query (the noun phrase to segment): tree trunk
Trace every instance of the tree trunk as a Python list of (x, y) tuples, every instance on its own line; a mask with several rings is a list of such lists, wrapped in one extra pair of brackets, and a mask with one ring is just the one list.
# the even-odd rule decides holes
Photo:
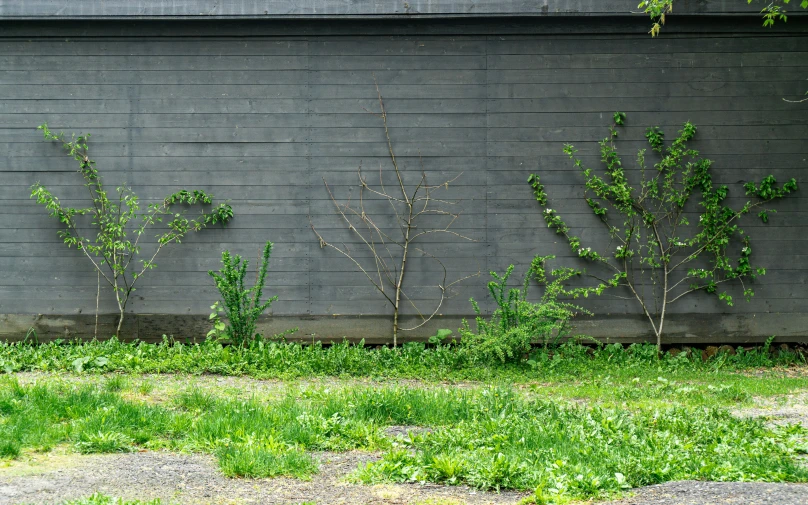
[[(397, 347), (398, 319), (400, 303), (400, 298), (408, 253), (408, 249), (410, 241), (410, 234), (412, 226), (412, 213), (413, 207), (412, 203), (408, 200), (409, 214), (409, 218), (407, 223), (407, 227), (404, 239), (402, 258), (398, 281), (396, 285), (396, 295), (394, 309), (394, 317), (393, 334), (394, 348)], [(406, 198), (406, 193), (403, 194)]]
[[(394, 309), (394, 313), (393, 334), (393, 340), (394, 348), (398, 347), (397, 346), (398, 321), (398, 307), (397, 305)], [(398, 302), (398, 295), (397, 297), (397, 304)]]
[(120, 310), (120, 314), (116, 332), (116, 337), (120, 338), (120, 332), (124, 315), (124, 310), (122, 307)]
[(99, 314), (100, 292), (100, 271), (97, 271), (97, 289), (96, 308), (95, 317), (94, 338), (97, 339), (98, 337), (98, 326)]
[(657, 332), (657, 341), (656, 343), (658, 354), (661, 353), (662, 335), (661, 331), (659, 332)]

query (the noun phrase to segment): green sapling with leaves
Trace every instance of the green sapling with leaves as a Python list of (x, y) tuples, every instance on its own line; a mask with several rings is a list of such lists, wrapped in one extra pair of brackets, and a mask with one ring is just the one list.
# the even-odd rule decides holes
[[(63, 227), (58, 233), (68, 247), (76, 247), (92, 264), (98, 275), (112, 287), (119, 311), (116, 335), (120, 334), (126, 307), (138, 281), (147, 271), (156, 267), (155, 259), (168, 244), (180, 242), (188, 233), (200, 231), (210, 225), (225, 224), (234, 216), (230, 204), (222, 203), (208, 210), (203, 210), (194, 218), (185, 217), (189, 205), (211, 205), (214, 196), (200, 190), (181, 190), (168, 196), (158, 203), (149, 204), (146, 211), (142, 213), (138, 196), (127, 186), (118, 186), (111, 198), (105, 188), (94, 160), (90, 159), (88, 143), (91, 134), (72, 135), (69, 140), (61, 133), (53, 133), (46, 123), (37, 128), (43, 132), (45, 139), (60, 143), (67, 154), (79, 163), (79, 170), (89, 194), (91, 206), (79, 208), (66, 206), (44, 186), (38, 182), (31, 187), (31, 197), (46, 207), (51, 216), (59, 220)], [(148, 229), (165, 221), (165, 230), (156, 235), (156, 243), (149, 245), (148, 259), (138, 259), (143, 245), (141, 241)], [(82, 218), (89, 217), (89, 226)], [(93, 232), (88, 233), (87, 228), (93, 228)]]
[[(653, 330), (658, 347), (661, 347), (665, 319), (670, 305), (686, 296), (699, 291), (713, 294), (731, 306), (734, 298), (720, 286), (733, 281), (742, 285), (744, 298), (748, 300), (755, 294), (749, 281), (765, 273), (765, 269), (751, 264), (752, 250), (749, 237), (739, 226), (740, 218), (756, 209), (762, 221), (767, 223), (770, 210), (766, 205), (797, 190), (796, 180), (792, 178), (780, 187), (770, 174), (759, 183), (749, 182), (743, 186), (750, 200), (737, 209), (726, 206), (729, 187), (713, 183), (710, 171), (712, 161), (699, 157), (699, 153), (686, 145), (697, 133), (696, 125), (686, 122), (672, 143), (666, 146), (663, 131), (657, 127), (648, 129), (645, 136), (658, 161), (650, 168), (646, 162), (646, 149), (638, 150), (636, 177), (625, 170), (615, 142), (619, 135), (618, 130), (626, 121), (625, 113), (617, 112), (607, 138), (600, 142), (601, 160), (604, 166), (602, 174), (584, 165), (573, 145), (567, 145), (563, 148), (585, 180), (583, 199), (617, 245), (613, 251), (603, 252), (584, 246), (556, 210), (549, 207), (548, 196), (539, 176), (533, 173), (528, 179), (537, 201), (543, 208), (543, 217), (548, 226), (566, 239), (574, 254), (612, 273), (599, 279), (596, 294), (608, 288), (622, 287), (627, 291), (625, 298), (637, 301)], [(694, 212), (699, 221), (689, 222)], [(699, 199), (697, 206), (690, 202), (693, 197)]]

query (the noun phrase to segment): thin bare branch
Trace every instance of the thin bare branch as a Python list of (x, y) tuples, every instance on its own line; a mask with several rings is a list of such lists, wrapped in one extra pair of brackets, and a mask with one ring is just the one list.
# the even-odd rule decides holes
[(378, 284), (359, 262), (348, 253), (342, 249), (330, 243), (326, 242), (324, 238), (317, 231), (313, 224), (309, 225), (318, 238), (320, 242), (321, 247), (328, 247), (335, 250), (347, 258), (357, 266), (361, 272), (365, 274), (365, 275), (371, 283), (391, 304), (393, 301), (385, 292), (382, 285)]

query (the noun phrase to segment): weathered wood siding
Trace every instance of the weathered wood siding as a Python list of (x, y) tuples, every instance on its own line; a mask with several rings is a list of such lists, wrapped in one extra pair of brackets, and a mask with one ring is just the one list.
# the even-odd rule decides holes
[[(116, 18), (139, 19), (182, 18), (242, 18), (345, 17), (423, 17), (536, 16), (627, 15), (631, 13), (640, 15), (636, 0), (412, 0), (405, 2), (385, 0), (239, 0), (102, 0), (0, 0), (0, 18), (15, 19), (105, 19)], [(732, 0), (676, 0), (676, 14), (725, 15), (746, 15), (760, 12), (760, 6)]]
[[(0, 28), (0, 294), (0, 314), (78, 315), (95, 312), (96, 276), (79, 253), (59, 243), (57, 223), (28, 197), (30, 185), (40, 180), (65, 202), (80, 204), (86, 194), (74, 163), (33, 128), (47, 120), (53, 130), (92, 132), (91, 150), (109, 187), (127, 183), (148, 202), (181, 188), (202, 188), (231, 203), (237, 216), (227, 228), (206, 230), (165, 251), (140, 285), (130, 308), (136, 314), (204, 315), (217, 296), (206, 270), (217, 269), (222, 248), (255, 259), (264, 240), (275, 241), (268, 292), (280, 296), (272, 308), (275, 316), (385, 315), (391, 310), (347, 259), (319, 246), (309, 226), (311, 220), (329, 241), (351, 240), (334, 213), (321, 179), (325, 177), (341, 200), (351, 195), (358, 167), (387, 166), (386, 145), (379, 119), (364, 110), (376, 110), (374, 74), (385, 99), (394, 145), (410, 176), (417, 175), (420, 157), (433, 182), (463, 173), (446, 192), (464, 211), (454, 227), (476, 241), (436, 239), (425, 247), (448, 261), (451, 274), (460, 277), (482, 270), (484, 276), (465, 282), (441, 312), (450, 317), (470, 314), (469, 296), (486, 301), (486, 272), (516, 264), (521, 272), (535, 253), (559, 255), (559, 264), (574, 262), (567, 247), (546, 228), (525, 179), (533, 171), (541, 174), (553, 203), (588, 242), (603, 243), (602, 230), (579, 199), (581, 180), (562, 151), (563, 143), (573, 142), (594, 166), (598, 146), (616, 109), (629, 114), (622, 149), (629, 159), (649, 126), (662, 126), (671, 137), (686, 119), (700, 127), (694, 147), (715, 161), (715, 180), (730, 185), (732, 203), (745, 201), (740, 182), (772, 173), (781, 180), (795, 175), (802, 184), (808, 163), (806, 106), (783, 102), (804, 94), (808, 67), (804, 22), (764, 32), (755, 18), (741, 34), (735, 25), (683, 19), (658, 39), (650, 39), (643, 19), (521, 22), (326, 24), (67, 24), (11, 23)], [(754, 301), (729, 308), (707, 295), (684, 298), (670, 309), (686, 324), (680, 334), (700, 334), (686, 325), (688, 318), (712, 314), (728, 328), (743, 314), (768, 320), (748, 333), (808, 336), (806, 196), (804, 190), (780, 203), (768, 226), (748, 218), (756, 262), (770, 269), (756, 284)], [(409, 278), (415, 300), (429, 300), (436, 271), (427, 259), (414, 257)], [(638, 309), (629, 301), (601, 296), (585, 304), (599, 315), (635, 315)], [(111, 312), (114, 305), (102, 301), (102, 311)]]

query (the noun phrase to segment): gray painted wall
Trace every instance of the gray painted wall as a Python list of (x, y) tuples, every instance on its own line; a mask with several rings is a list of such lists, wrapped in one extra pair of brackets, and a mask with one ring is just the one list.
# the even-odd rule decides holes
[[(41, 314), (8, 317), (1, 333), (12, 336), (36, 322), (46, 334), (83, 333), (95, 306), (96, 277), (79, 253), (60, 244), (56, 223), (28, 197), (30, 185), (39, 180), (64, 201), (79, 203), (85, 195), (74, 163), (33, 129), (42, 121), (67, 132), (93, 132), (92, 152), (109, 186), (126, 183), (149, 202), (178, 189), (201, 187), (232, 203), (237, 216), (227, 228), (207, 230), (164, 252), (137, 292), (128, 334), (146, 338), (165, 333), (187, 336), (204, 332), (204, 318), (217, 295), (206, 270), (218, 268), (223, 247), (254, 259), (265, 239), (275, 241), (268, 292), (280, 296), (272, 309), (280, 326), (301, 326), (301, 334), (373, 336), (386, 333), (386, 322), (377, 318), (336, 318), (332, 315), (379, 316), (391, 311), (347, 260), (319, 246), (309, 227), (310, 218), (329, 241), (351, 240), (336, 217), (321, 179), (325, 176), (340, 200), (355, 194), (356, 168), (388, 166), (380, 120), (364, 110), (376, 110), (374, 74), (385, 98), (394, 145), (410, 176), (417, 174), (420, 157), (433, 182), (463, 174), (446, 192), (464, 212), (454, 227), (475, 242), (439, 238), (424, 246), (447, 261), (452, 276), (505, 269), (512, 262), (521, 273), (535, 253), (559, 255), (559, 264), (575, 264), (568, 248), (546, 228), (525, 179), (530, 172), (539, 171), (553, 203), (588, 242), (603, 241), (602, 230), (578, 199), (582, 182), (561, 149), (573, 141), (591, 163), (615, 109), (629, 114), (623, 150), (629, 160), (647, 126), (660, 125), (672, 136), (685, 119), (700, 127), (695, 146), (715, 162), (715, 181), (730, 184), (732, 204), (743, 203), (740, 182), (772, 173), (781, 180), (795, 175), (802, 184), (808, 163), (806, 105), (786, 104), (781, 97), (797, 98), (805, 91), (808, 55), (804, 50), (804, 23), (768, 33), (755, 24), (745, 36), (720, 23), (707, 31), (695, 22), (682, 22), (666, 36), (651, 40), (643, 23), (601, 20), (558, 22), (460, 24), (456, 23), (351, 25), (319, 24), (271, 24), (146, 24), (44, 25), (18, 23), (0, 32), (0, 201), (0, 314)], [(768, 226), (747, 219), (757, 262), (769, 268), (769, 274), (757, 282), (754, 301), (728, 308), (709, 296), (686, 297), (672, 307), (675, 337), (763, 338), (774, 333), (794, 339), (808, 335), (806, 201), (804, 190), (780, 203)], [(587, 333), (632, 339), (645, 333), (633, 303), (603, 296), (585, 304), (603, 318), (586, 324)], [(441, 326), (451, 327), (470, 312), (469, 296), (486, 302), (485, 276), (466, 282), (443, 308)], [(412, 258), (413, 298), (429, 302), (436, 272), (426, 258)], [(174, 332), (148, 314), (190, 316)], [(113, 304), (102, 302), (102, 312), (114, 312)]]

